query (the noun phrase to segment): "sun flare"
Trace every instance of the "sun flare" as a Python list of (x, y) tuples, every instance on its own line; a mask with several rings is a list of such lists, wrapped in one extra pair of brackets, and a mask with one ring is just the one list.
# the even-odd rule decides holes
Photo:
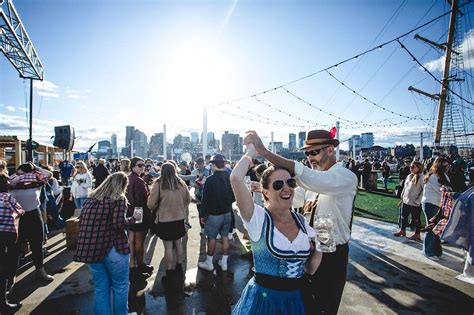
[(171, 52), (170, 60), (167, 66), (167, 79), (166, 84), (171, 103), (175, 106), (180, 106), (186, 108), (193, 108), (212, 105), (221, 100), (225, 93), (226, 86), (228, 83), (229, 64), (222, 54), (218, 51), (217, 47), (211, 44), (196, 40), (180, 44), (175, 50)]

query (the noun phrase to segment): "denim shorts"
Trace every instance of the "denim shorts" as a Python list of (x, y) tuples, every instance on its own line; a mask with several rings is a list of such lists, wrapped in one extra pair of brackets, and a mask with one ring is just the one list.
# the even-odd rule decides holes
[(211, 239), (215, 239), (219, 233), (224, 237), (228, 237), (229, 232), (231, 223), (231, 212), (225, 214), (219, 215), (209, 215), (206, 220), (204, 228), (206, 236)]

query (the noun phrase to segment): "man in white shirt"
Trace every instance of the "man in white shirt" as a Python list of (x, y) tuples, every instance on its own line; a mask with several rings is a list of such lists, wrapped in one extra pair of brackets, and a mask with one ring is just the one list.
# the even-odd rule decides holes
[[(299, 186), (305, 189), (319, 194), (316, 211), (318, 215), (331, 214), (334, 220), (334, 236), (336, 244), (336, 251), (332, 253), (324, 253), (321, 264), (315, 274), (310, 277), (313, 291), (311, 301), (307, 301), (307, 307), (316, 307), (318, 314), (337, 314), (346, 279), (348, 260), (348, 242), (350, 238), (354, 201), (357, 190), (357, 177), (340, 163), (336, 163), (335, 149), (339, 144), (339, 140), (334, 139), (335, 131), (313, 130), (307, 134), (305, 145), (301, 148), (305, 153), (313, 169), (306, 167), (301, 163), (286, 159), (266, 149), (256, 131), (248, 131), (244, 144), (253, 143), (259, 154), (275, 165), (286, 168), (296, 179)], [(308, 313), (314, 314), (316, 310), (308, 309)]]

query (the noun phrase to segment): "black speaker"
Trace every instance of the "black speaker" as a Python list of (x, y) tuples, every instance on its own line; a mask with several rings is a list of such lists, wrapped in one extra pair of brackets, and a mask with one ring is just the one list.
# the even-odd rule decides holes
[(54, 141), (53, 145), (60, 148), (67, 150), (72, 150), (74, 145), (75, 132), (73, 128), (71, 126), (67, 125), (65, 126), (59, 126), (55, 127), (55, 134)]

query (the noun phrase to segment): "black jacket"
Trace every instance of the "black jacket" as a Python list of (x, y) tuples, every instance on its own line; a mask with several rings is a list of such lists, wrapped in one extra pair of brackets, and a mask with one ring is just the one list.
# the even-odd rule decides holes
[(209, 176), (206, 180), (204, 185), (202, 203), (202, 209), (205, 215), (220, 215), (232, 212), (232, 204), (235, 200), (235, 198), (231, 186), (230, 181), (230, 177), (227, 171), (223, 170), (224, 171), (215, 171), (213, 175)]
[(102, 164), (99, 164), (99, 165), (95, 167), (93, 171), (93, 175), (95, 178), (95, 186), (96, 188), (99, 187), (102, 182), (108, 177), (110, 173), (108, 169)]

